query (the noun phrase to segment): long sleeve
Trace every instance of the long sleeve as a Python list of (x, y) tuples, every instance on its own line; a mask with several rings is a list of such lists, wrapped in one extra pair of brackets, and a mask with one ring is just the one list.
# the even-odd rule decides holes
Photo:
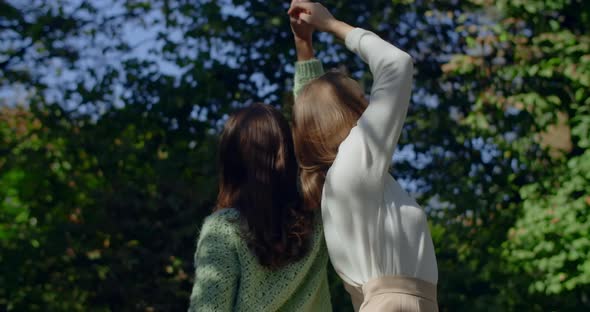
[(206, 219), (201, 231), (195, 255), (195, 280), (190, 298), (189, 312), (224, 311), (233, 311), (236, 297), (239, 279), (239, 261), (235, 246), (235, 234), (232, 228), (214, 215)]
[(405, 120), (411, 93), (413, 70), (413, 62), (411, 57), (405, 52), (385, 41), (375, 34), (364, 29), (356, 28), (348, 33), (345, 40), (346, 47), (356, 54), (368, 64), (374, 79), (368, 107), (360, 118), (357, 124), (359, 134), (362, 138), (364, 148), (368, 149), (367, 155), (371, 155), (370, 169), (372, 176), (381, 177), (387, 172)]
[(295, 63), (294, 87), (293, 92), (295, 97), (297, 97), (302, 88), (308, 83), (312, 80), (319, 77), (324, 74), (324, 70), (322, 64), (319, 60), (314, 58), (310, 60), (298, 62)]
[(414, 277), (436, 284), (438, 280), (436, 258), (425, 212), (401, 187), (387, 171), (405, 119), (410, 98), (413, 70), (412, 57), (368, 31), (356, 28), (346, 35), (346, 46), (368, 63), (374, 78), (369, 104), (345, 140), (340, 144), (336, 158), (327, 174), (322, 195), (322, 217), (327, 245), (332, 263), (336, 271), (347, 284), (356, 288), (377, 277), (396, 275)]
[[(336, 158), (328, 174), (325, 186), (327, 191), (346, 197), (350, 204), (355, 202), (359, 205), (344, 205), (350, 207), (362, 207), (363, 204), (379, 205), (378, 201), (383, 195), (385, 178), (389, 175), (388, 170), (391, 164), (392, 155), (401, 133), (410, 99), (413, 70), (412, 60), (410, 56), (371, 32), (359, 28), (355, 28), (347, 34), (345, 42), (347, 47), (361, 57), (369, 66), (374, 78), (371, 94), (368, 106), (359, 119), (356, 126), (352, 128), (348, 136), (341, 144)], [(362, 212), (349, 212), (356, 214)]]
[(322, 217), (324, 224), (326, 240), (333, 266), (344, 281), (354, 287), (359, 287), (373, 277), (385, 275), (406, 274), (414, 276), (419, 258), (410, 253), (424, 248), (418, 246), (427, 222), (423, 211), (401, 188), (388, 172), (394, 150), (402, 129), (410, 99), (413, 70), (412, 60), (409, 55), (383, 40), (373, 33), (357, 28), (348, 33), (345, 41), (348, 48), (360, 56), (369, 66), (374, 78), (369, 104), (344, 141), (340, 144), (336, 158), (327, 173), (322, 194)]

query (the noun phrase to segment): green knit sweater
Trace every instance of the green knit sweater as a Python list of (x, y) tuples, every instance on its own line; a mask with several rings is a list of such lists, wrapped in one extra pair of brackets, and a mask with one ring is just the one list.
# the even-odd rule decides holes
[(206, 218), (199, 237), (195, 257), (195, 281), (190, 299), (189, 311), (319, 311), (332, 311), (326, 269), (328, 257), (319, 214), (316, 219), (312, 243), (309, 253), (302, 259), (279, 269), (271, 271), (260, 265), (256, 257), (250, 250), (241, 235), (238, 224), (239, 212), (235, 209), (223, 209)]
[(295, 67), (294, 84), (293, 93), (296, 98), (300, 92), (306, 84), (315, 79), (323, 75), (324, 71), (322, 63), (318, 59), (312, 58), (312, 59), (305, 61), (296, 62)]

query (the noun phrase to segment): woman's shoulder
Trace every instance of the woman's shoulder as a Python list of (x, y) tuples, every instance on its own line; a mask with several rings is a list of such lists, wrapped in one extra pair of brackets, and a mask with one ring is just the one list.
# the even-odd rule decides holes
[(238, 210), (234, 208), (222, 208), (215, 211), (210, 215), (207, 218), (223, 220), (229, 220), (236, 219), (238, 218), (240, 214)]
[(224, 208), (215, 211), (204, 220), (201, 232), (217, 232), (222, 233), (228, 235), (233, 235), (237, 234), (239, 211), (234, 208)]

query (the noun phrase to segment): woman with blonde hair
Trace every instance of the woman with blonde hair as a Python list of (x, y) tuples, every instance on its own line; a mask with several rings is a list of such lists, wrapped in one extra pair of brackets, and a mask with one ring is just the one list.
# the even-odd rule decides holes
[(355, 310), (368, 311), (437, 311), (436, 288), (438, 273), (433, 243), (424, 211), (401, 187), (389, 172), (393, 154), (402, 129), (410, 99), (414, 63), (409, 55), (369, 31), (353, 27), (334, 18), (322, 4), (296, 0), (289, 9), (289, 15), (300, 23), (305, 23), (321, 31), (329, 32), (345, 42), (347, 48), (363, 59), (369, 66), (374, 78), (369, 101), (360, 86), (346, 75), (335, 72), (324, 73), (320, 62), (313, 58), (313, 49), (296, 42), (298, 54), (294, 91), (296, 99), (293, 109), (293, 131), (296, 154), (299, 163), (302, 192), (306, 207), (321, 207), (326, 240), (331, 262), (351, 295)]

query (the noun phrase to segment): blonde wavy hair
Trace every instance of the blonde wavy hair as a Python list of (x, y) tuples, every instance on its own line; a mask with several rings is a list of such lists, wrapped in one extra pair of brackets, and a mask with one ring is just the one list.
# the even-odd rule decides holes
[(343, 73), (336, 71), (330, 71), (307, 84), (301, 91), (295, 102), (293, 109), (293, 135), (296, 155), (299, 165), (301, 186), (304, 204), (308, 209), (320, 208), (322, 191), (327, 171), (335, 160), (339, 146), (356, 124), (368, 104), (363, 91), (358, 83)]

